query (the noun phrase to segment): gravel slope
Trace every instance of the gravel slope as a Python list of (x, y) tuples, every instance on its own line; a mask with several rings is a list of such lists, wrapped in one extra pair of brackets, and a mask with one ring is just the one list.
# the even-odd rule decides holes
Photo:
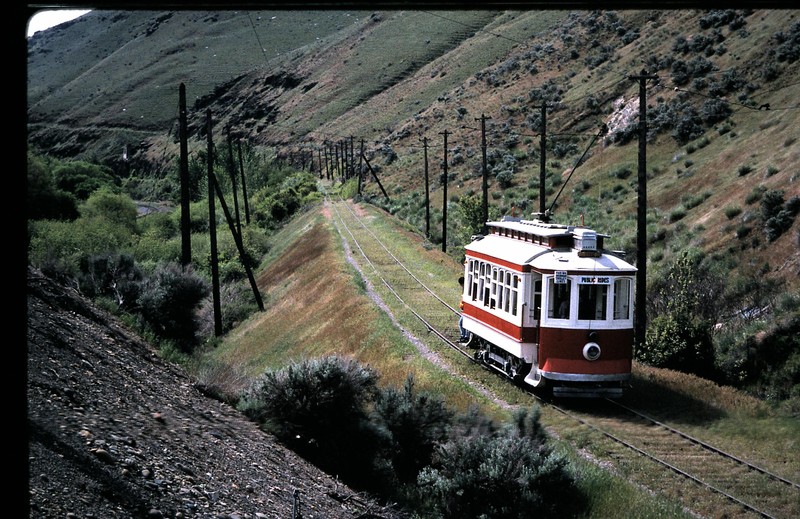
[(27, 362), (28, 516), (39, 518), (283, 518), (400, 518), (402, 514), (342, 485), (285, 448), (230, 406), (204, 396), (180, 369), (161, 360), (152, 347), (75, 291), (59, 285), (30, 268), (27, 281)]

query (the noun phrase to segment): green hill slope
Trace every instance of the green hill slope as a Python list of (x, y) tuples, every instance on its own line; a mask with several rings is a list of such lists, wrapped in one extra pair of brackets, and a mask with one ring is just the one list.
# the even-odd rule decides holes
[[(489, 202), (494, 214), (531, 214), (543, 204), (564, 221), (592, 225), (614, 236), (612, 246), (632, 254), (635, 249), (638, 83), (632, 78), (644, 69), (658, 78), (647, 82), (648, 128), (647, 158), (649, 255), (655, 273), (682, 251), (698, 249), (731, 272), (731, 277), (784, 279), (792, 293), (800, 290), (800, 240), (793, 202), (800, 194), (797, 139), (800, 62), (800, 10), (502, 11), (350, 11), (95, 11), (73, 23), (33, 37), (28, 42), (28, 143), (59, 157), (89, 158), (111, 165), (120, 175), (167, 176), (176, 171), (178, 84), (186, 84), (191, 154), (203, 153), (206, 111), (212, 112), (216, 136), (227, 129), (247, 142), (305, 167), (331, 168), (335, 145), (362, 149), (390, 196), (387, 202), (367, 170), (366, 196), (420, 228), (426, 154), (430, 172), (434, 219), (441, 218), (443, 158), (448, 153), (448, 204), (481, 191), (484, 141), (479, 125), (485, 116)], [(762, 198), (767, 191), (780, 196), (787, 209), (782, 220), (771, 220), (784, 207), (763, 207)], [(543, 174), (547, 200), (538, 199)], [(597, 139), (603, 123), (611, 132)], [(540, 150), (542, 132), (547, 146)]]

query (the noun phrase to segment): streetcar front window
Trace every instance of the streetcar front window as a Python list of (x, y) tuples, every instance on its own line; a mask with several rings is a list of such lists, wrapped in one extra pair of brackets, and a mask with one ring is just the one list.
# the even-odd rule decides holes
[(578, 305), (578, 320), (606, 320), (607, 285), (579, 284)]
[(555, 278), (550, 278), (548, 284), (548, 318), (565, 319), (570, 319), (570, 301), (571, 285), (572, 281), (568, 279), (565, 283), (555, 283)]

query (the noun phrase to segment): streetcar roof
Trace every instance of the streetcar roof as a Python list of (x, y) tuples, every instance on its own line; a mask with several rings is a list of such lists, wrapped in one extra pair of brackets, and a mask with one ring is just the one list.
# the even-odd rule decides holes
[(560, 236), (571, 236), (576, 228), (571, 226), (538, 221), (539, 220), (522, 220), (517, 218), (507, 217), (500, 221), (488, 222), (489, 226), (493, 227), (513, 230), (521, 232), (533, 233), (539, 236), (549, 237)]
[(636, 271), (635, 267), (616, 255), (605, 252), (597, 257), (579, 255), (577, 250), (573, 248), (561, 248), (553, 249), (543, 245), (523, 241), (514, 238), (492, 234), (476, 240), (465, 246), (465, 252), (469, 255), (478, 255), (514, 264), (520, 266), (528, 265), (537, 270), (554, 271), (558, 270), (577, 271), (623, 271), (632, 273)]
[(521, 266), (526, 264), (534, 257), (551, 249), (541, 245), (496, 235), (488, 235), (465, 246), (465, 251), (477, 253), (506, 261)]
[(611, 254), (605, 253), (597, 257), (585, 256), (580, 256), (575, 249), (568, 250), (550, 249), (545, 253), (540, 255), (528, 262), (535, 270), (550, 270), (554, 271), (558, 270), (594, 272), (599, 271), (615, 271), (636, 272), (636, 268), (619, 257)]

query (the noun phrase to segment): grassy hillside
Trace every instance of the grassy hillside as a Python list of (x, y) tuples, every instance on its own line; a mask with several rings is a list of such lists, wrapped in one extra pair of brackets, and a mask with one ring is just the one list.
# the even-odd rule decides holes
[[(769, 190), (780, 190), (786, 202), (800, 194), (797, 174), (800, 154), (792, 129), (798, 125), (798, 10), (523, 11), (326, 11), (96, 11), (71, 23), (30, 38), (28, 62), (29, 142), (53, 155), (97, 159), (131, 175), (166, 175), (177, 166), (177, 86), (186, 84), (192, 154), (204, 149), (205, 110), (211, 110), (217, 136), (228, 128), (252, 144), (285, 156), (312, 156), (315, 166), (331, 144), (350, 140), (363, 149), (390, 195), (385, 207), (419, 226), (422, 210), (423, 139), (427, 140), (434, 218), (440, 214), (443, 134), (448, 131), (449, 202), (481, 191), (481, 116), (486, 117), (490, 204), (495, 214), (539, 210), (540, 134), (546, 132), (546, 207), (553, 205), (560, 220), (594, 226), (610, 234), (612, 247), (634, 251), (639, 84), (630, 77), (644, 69), (658, 78), (647, 83), (650, 138), (647, 147), (650, 256), (656, 270), (677, 252), (694, 246), (725, 260), (744, 275), (767, 274), (787, 280), (796, 291), (800, 260), (797, 223), (773, 240), (765, 236), (760, 197)], [(382, 200), (378, 187), (367, 174), (366, 194)], [(603, 123), (612, 131), (590, 144)], [(547, 127), (541, 126), (541, 105), (547, 103)], [(572, 172), (582, 154), (586, 159)]]

